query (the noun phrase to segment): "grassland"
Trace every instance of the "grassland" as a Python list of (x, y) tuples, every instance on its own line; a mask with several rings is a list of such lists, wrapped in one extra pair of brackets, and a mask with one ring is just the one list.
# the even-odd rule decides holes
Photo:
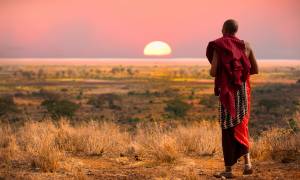
[[(213, 171), (222, 169), (222, 156), (220, 144), (220, 131), (218, 123), (218, 98), (213, 95), (213, 79), (208, 76), (209, 65), (203, 62), (179, 63), (129, 63), (122, 65), (118, 62), (112, 63), (66, 64), (14, 63), (10, 62), (0, 65), (0, 116), (1, 122), (0, 135), (0, 177), (11, 179), (164, 179), (211, 179)], [(300, 97), (300, 63), (296, 61), (275, 61), (260, 61), (260, 74), (251, 77), (252, 93), (251, 118), (249, 127), (252, 140), (252, 155), (257, 166), (256, 173), (247, 179), (290, 178), (299, 177), (299, 129), (300, 117), (299, 113)], [(237, 169), (242, 166), (239, 162)]]

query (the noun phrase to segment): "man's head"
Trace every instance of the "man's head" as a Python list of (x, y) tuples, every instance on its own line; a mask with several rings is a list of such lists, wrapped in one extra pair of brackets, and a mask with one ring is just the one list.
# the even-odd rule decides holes
[(222, 31), (223, 35), (235, 35), (238, 30), (238, 24), (236, 20), (232, 19), (229, 19), (225, 21), (223, 25)]

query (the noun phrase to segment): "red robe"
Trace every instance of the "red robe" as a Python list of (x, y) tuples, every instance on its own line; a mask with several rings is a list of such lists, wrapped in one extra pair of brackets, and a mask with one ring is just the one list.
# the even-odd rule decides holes
[[(228, 111), (233, 118), (236, 115), (235, 108), (235, 94), (238, 89), (241, 88), (242, 82), (247, 81), (247, 93), (249, 90), (248, 97), (248, 109), (250, 106), (250, 87), (249, 78), (251, 65), (249, 60), (245, 53), (245, 42), (233, 36), (228, 35), (224, 35), (224, 36), (214, 41), (209, 42), (206, 53), (206, 55), (210, 63), (212, 62), (214, 49), (216, 51), (219, 57), (218, 62), (217, 72), (215, 80), (215, 86), (214, 90), (216, 95), (220, 97), (220, 101), (222, 104)], [(234, 127), (235, 135), (236, 139), (241, 143), (248, 147), (249, 147), (248, 132), (248, 124), (250, 111), (249, 110), (241, 123)]]

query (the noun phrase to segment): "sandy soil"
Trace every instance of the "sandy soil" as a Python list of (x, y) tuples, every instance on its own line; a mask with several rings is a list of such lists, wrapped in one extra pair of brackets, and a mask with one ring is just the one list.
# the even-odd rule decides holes
[[(202, 158), (193, 157), (180, 159), (175, 164), (168, 164), (153, 162), (146, 160), (137, 160), (133, 158), (123, 157), (118, 158), (92, 157), (82, 157), (78, 156), (76, 157), (70, 157), (64, 164), (62, 169), (54, 173), (43, 173), (36, 169), (29, 168), (25, 165), (15, 164), (11, 172), (3, 167), (0, 168), (0, 178), (5, 176), (9, 179), (88, 179), (103, 179), (120, 180), (127, 179), (129, 180), (150, 179), (216, 179), (213, 174), (223, 169), (223, 163), (221, 158), (201, 157)], [(253, 162), (254, 170), (254, 175), (244, 176), (242, 174), (243, 166), (241, 161), (234, 167), (235, 179), (246, 179), (250, 180), (265, 179), (300, 179), (300, 166), (298, 161), (290, 162), (286, 163), (269, 161), (267, 162)]]

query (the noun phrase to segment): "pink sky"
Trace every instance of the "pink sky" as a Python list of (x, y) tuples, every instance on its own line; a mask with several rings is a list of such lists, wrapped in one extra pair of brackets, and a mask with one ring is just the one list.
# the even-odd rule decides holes
[(178, 0), (0, 0), (0, 57), (122, 57), (143, 57), (143, 49), (146, 44), (155, 40), (165, 41), (172, 47), (173, 51), (172, 57), (204, 57), (207, 42), (221, 36), (220, 31), (223, 21), (230, 17), (238, 20), (240, 27), (238, 35), (241, 39), (244, 39), (251, 43), (258, 58), (275, 58), (300, 59), (300, 1), (296, 0), (188, 0), (182, 1)]

